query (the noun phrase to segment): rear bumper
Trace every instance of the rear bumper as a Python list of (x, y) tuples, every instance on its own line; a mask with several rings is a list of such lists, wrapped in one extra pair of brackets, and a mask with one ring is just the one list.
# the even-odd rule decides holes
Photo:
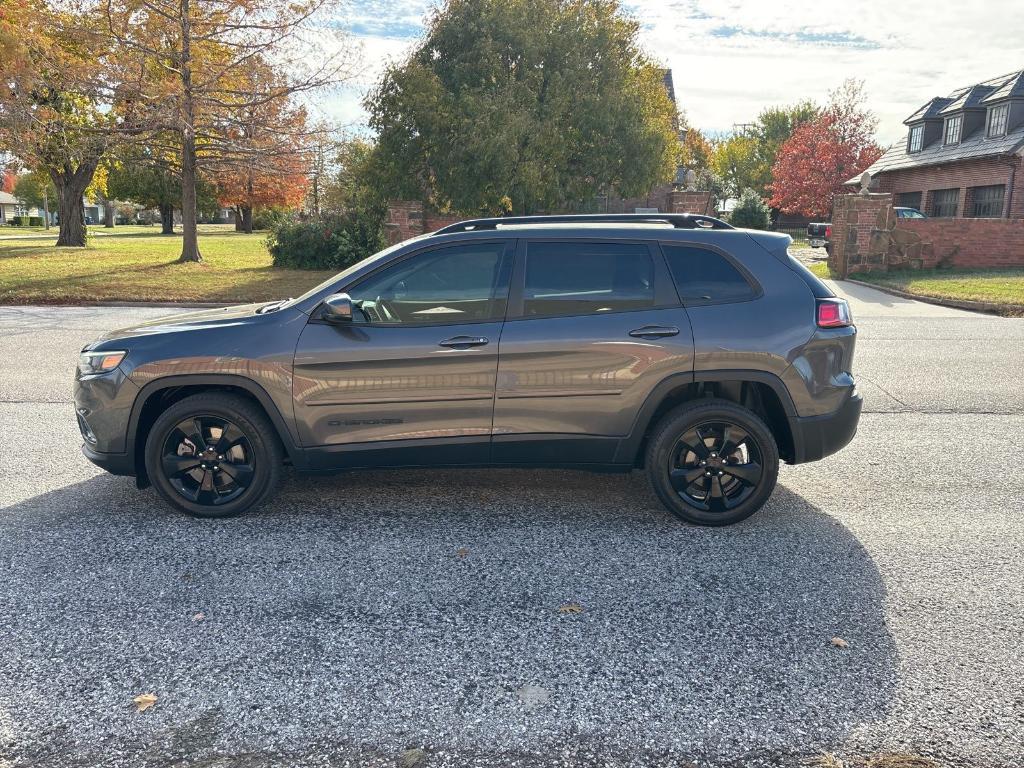
[(134, 476), (136, 472), (133, 456), (126, 453), (106, 453), (95, 451), (87, 444), (82, 444), (82, 452), (89, 461), (110, 473), (115, 475)]
[(817, 460), (834, 453), (846, 446), (856, 434), (864, 399), (859, 394), (849, 398), (843, 406), (834, 412), (815, 417), (796, 417), (791, 424), (793, 432), (795, 456), (793, 463), (798, 464)]

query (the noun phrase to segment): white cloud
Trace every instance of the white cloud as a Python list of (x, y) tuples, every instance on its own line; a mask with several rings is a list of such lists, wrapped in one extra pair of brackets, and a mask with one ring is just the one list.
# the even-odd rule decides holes
[[(820, 102), (848, 76), (865, 80), (870, 106), (880, 118), (879, 139), (884, 143), (894, 140), (903, 132), (902, 120), (932, 96), (943, 95), (956, 88), (1023, 68), (1024, 3), (1017, 0), (981, 0), (968, 5), (921, 0), (820, 0), (626, 0), (625, 5), (641, 24), (643, 41), (650, 55), (673, 69), (677, 98), (693, 125), (713, 132), (727, 131), (736, 123), (750, 122), (763, 107), (811, 98)], [(415, 42), (427, 13), (436, 5), (428, 0), (355, 0), (346, 21), (364, 47), (364, 70), (352, 86), (319, 101), (319, 110), (349, 123), (366, 121), (359, 103), (387, 62), (401, 57)]]

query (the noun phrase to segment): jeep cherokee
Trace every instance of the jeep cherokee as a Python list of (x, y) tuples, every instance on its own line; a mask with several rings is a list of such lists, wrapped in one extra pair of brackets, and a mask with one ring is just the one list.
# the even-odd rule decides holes
[(393, 246), (345, 270), (297, 299), (181, 314), (107, 334), (81, 351), (75, 384), (75, 404), (87, 458), (112, 473), (134, 476), (180, 510), (197, 516), (223, 517), (248, 510), (272, 495), (285, 463), (302, 472), (410, 466), (551, 466), (622, 472), (644, 467), (656, 494), (670, 511), (692, 524), (721, 525), (743, 520), (763, 505), (776, 484), (779, 458), (793, 464), (819, 459), (844, 447), (856, 431), (862, 404), (851, 371), (856, 332), (847, 304), (789, 255), (787, 235), (741, 230), (711, 217), (682, 214), (514, 217), (465, 221)]

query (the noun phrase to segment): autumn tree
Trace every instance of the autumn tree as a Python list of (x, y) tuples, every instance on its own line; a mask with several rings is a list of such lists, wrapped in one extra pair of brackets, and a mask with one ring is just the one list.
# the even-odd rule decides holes
[(111, 102), (112, 82), (105, 75), (109, 51), (97, 27), (89, 0), (69, 0), (55, 9), (43, 0), (9, 0), (0, 7), (0, 71), (4, 72), (0, 90), (0, 145), (18, 156), (26, 167), (45, 170), (56, 188), (59, 217), (58, 246), (84, 246), (86, 236), (83, 199), (109, 142), (119, 115)]
[(371, 125), (378, 133), (377, 155), (388, 189), (396, 195), (425, 198), (437, 206), (464, 212), (529, 213), (551, 210), (593, 197), (603, 187), (627, 196), (645, 193), (655, 183), (672, 177), (677, 142), (674, 107), (663, 84), (664, 73), (640, 49), (637, 22), (623, 13), (617, 0), (448, 0), (433, 13), (424, 38), (403, 63), (390, 67), (366, 101)]
[(813, 217), (826, 217), (830, 215), (835, 196), (841, 193), (845, 182), (861, 173), (881, 156), (882, 148), (873, 140), (878, 118), (866, 108), (862, 82), (847, 80), (840, 88), (830, 94), (830, 101), (818, 117), (797, 127), (792, 136), (782, 146), (772, 171), (771, 204), (784, 212)]
[(50, 229), (50, 201), (57, 199), (57, 191), (49, 174), (43, 171), (33, 171), (18, 175), (11, 191), (24, 205), (37, 208), (44, 211), (44, 229)]
[(225, 106), (220, 120), (218, 137), (203, 147), (223, 205), (234, 209), (236, 230), (252, 233), (254, 208), (298, 207), (305, 197), (313, 148), (314, 131), (306, 129), (306, 108), (293, 103), (292, 97), (260, 98), (283, 88), (280, 76), (262, 58), (254, 57), (235, 82), (236, 94), (240, 96), (238, 106)]
[(727, 194), (731, 197), (738, 196), (743, 189), (754, 188), (758, 185), (762, 169), (758, 151), (758, 140), (752, 135), (740, 133), (727, 137), (716, 144), (710, 158), (710, 167), (722, 180)]
[[(333, 33), (324, 25), (316, 25), (316, 18), (333, 0), (105, 0), (107, 26), (118, 47), (122, 69), (135, 75), (121, 90), (120, 99), (136, 111), (138, 123), (161, 135), (173, 136), (179, 159), (177, 173), (181, 178), (182, 261), (201, 261), (197, 227), (197, 183), (202, 167), (212, 167), (237, 150), (253, 161), (254, 150), (237, 147), (237, 115), (249, 108), (258, 108), (340, 80), (345, 74), (348, 50), (340, 44), (327, 51)], [(278, 76), (271, 85), (254, 93), (246, 82), (245, 74), (259, 57), (272, 62)]]
[[(146, 209), (157, 209), (160, 214), (163, 235), (174, 235), (174, 210), (180, 209), (182, 197), (181, 180), (173, 163), (151, 149), (136, 148), (119, 156), (111, 165), (107, 180), (107, 193), (111, 199), (131, 201)], [(212, 185), (201, 177), (197, 180), (196, 191), (197, 207), (201, 210), (209, 210), (218, 206)]]

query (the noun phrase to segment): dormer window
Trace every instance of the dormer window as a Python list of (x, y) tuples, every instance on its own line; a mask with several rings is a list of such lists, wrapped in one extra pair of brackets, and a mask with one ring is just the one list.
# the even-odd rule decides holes
[(990, 108), (988, 112), (988, 121), (986, 135), (989, 137), (997, 137), (1004, 136), (1007, 131), (1009, 104), (1001, 104)]
[(915, 125), (910, 130), (908, 148), (908, 153), (916, 153), (921, 151), (923, 147), (923, 143), (924, 125)]
[(946, 119), (944, 129), (944, 145), (956, 144), (960, 143), (963, 118), (963, 115), (956, 115)]

